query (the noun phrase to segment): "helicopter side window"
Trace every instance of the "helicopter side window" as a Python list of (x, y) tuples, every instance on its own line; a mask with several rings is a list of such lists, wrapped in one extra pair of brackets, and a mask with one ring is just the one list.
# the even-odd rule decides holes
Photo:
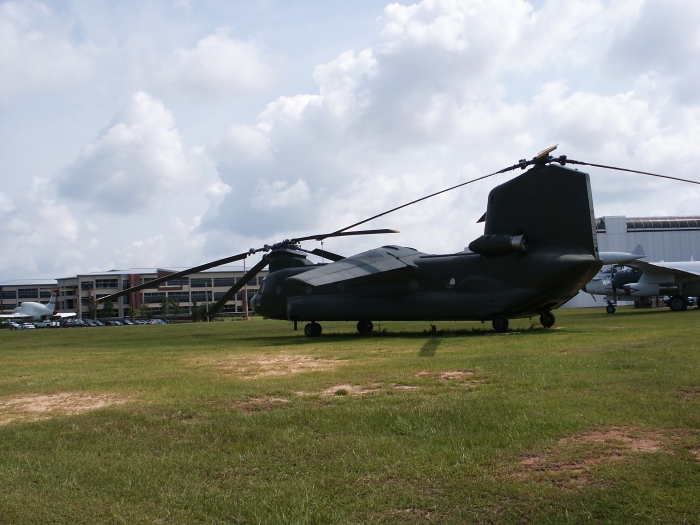
[(456, 283), (456, 279), (453, 277), (445, 281), (445, 288), (449, 289), (453, 289), (455, 287)]

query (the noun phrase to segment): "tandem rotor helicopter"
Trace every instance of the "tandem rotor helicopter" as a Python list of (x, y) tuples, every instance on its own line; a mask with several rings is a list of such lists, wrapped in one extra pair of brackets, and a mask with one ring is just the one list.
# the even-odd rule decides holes
[[(589, 174), (564, 167), (570, 163), (630, 172), (699, 184), (695, 181), (551, 156), (555, 146), (543, 151), (533, 158), (399, 206), (334, 232), (289, 239), (168, 275), (98, 299), (97, 303), (110, 300), (184, 276), (243, 259), (260, 252), (266, 254), (210, 308), (206, 315), (212, 316), (268, 264), (269, 271), (258, 291), (250, 300), (255, 313), (269, 318), (292, 321), (296, 331), (298, 322), (307, 322), (303, 332), (310, 337), (322, 335), (321, 321), (356, 321), (358, 332), (372, 332), (374, 321), (450, 321), (454, 320), (491, 321), (495, 332), (506, 332), (510, 319), (539, 316), (542, 325), (549, 329), (555, 322), (554, 310), (576, 295), (607, 261), (598, 250)], [(317, 249), (307, 250), (301, 247), (302, 242), (344, 236), (399, 233), (388, 229), (348, 231), (360, 225), (421, 201), (497, 174), (529, 167), (528, 171), (496, 187), (489, 193), (486, 212), (479, 222), (485, 222), (484, 234), (469, 244), (469, 251), (442, 255), (429, 255), (408, 247), (388, 245), (348, 257)], [(316, 265), (307, 259), (307, 254), (319, 255), (334, 262)]]

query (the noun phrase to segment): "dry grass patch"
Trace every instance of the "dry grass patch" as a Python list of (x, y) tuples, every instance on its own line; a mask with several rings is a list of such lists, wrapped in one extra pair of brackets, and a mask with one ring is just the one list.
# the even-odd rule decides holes
[(74, 393), (60, 393), (47, 395), (39, 394), (14, 398), (0, 402), (0, 426), (16, 421), (30, 422), (46, 419), (55, 414), (66, 415), (76, 414), (87, 411), (125, 403), (127, 399), (106, 395), (94, 395)]
[(606, 431), (593, 431), (560, 439), (555, 446), (539, 455), (529, 455), (520, 461), (520, 470), (512, 475), (517, 478), (535, 479), (539, 481), (547, 481), (557, 484), (586, 485), (589, 481), (588, 476), (593, 466), (604, 463), (621, 460), (633, 453), (647, 453), (672, 452), (663, 445), (667, 437), (660, 431), (645, 431), (626, 428), (613, 427)]
[(283, 376), (307, 372), (328, 371), (337, 367), (342, 361), (335, 359), (320, 358), (307, 355), (295, 355), (283, 353), (272, 356), (268, 355), (253, 357), (222, 359), (216, 360), (206, 363), (219, 369), (232, 372), (246, 379), (255, 379), (267, 377)]
[(449, 381), (461, 379), (474, 375), (474, 372), (470, 371), (451, 371), (447, 372), (442, 372), (440, 375), (440, 380), (445, 381)]
[(239, 402), (234, 405), (244, 413), (249, 413), (265, 411), (276, 408), (291, 401), (285, 398), (269, 397), (264, 397), (262, 398), (254, 398)]
[(698, 400), (700, 397), (700, 386), (692, 386), (694, 387), (687, 388), (682, 390), (682, 397), (685, 402), (692, 402)]

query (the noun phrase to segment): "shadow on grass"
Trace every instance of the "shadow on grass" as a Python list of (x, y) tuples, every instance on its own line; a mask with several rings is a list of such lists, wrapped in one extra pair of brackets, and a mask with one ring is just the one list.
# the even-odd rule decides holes
[(424, 357), (434, 357), (436, 352), (437, 347), (439, 346), (442, 340), (436, 338), (432, 338), (425, 343), (419, 352), (419, 356)]
[(539, 336), (556, 333), (551, 330), (531, 325), (527, 327), (513, 329), (504, 334), (500, 334), (491, 329), (483, 328), (478, 328), (451, 330), (425, 330), (421, 332), (413, 331), (389, 331), (385, 330), (363, 334), (346, 332), (327, 332), (318, 337), (307, 337), (302, 334), (279, 335), (273, 337), (262, 335), (254, 335), (246, 338), (249, 343), (255, 346), (301, 346), (321, 342), (330, 344), (366, 340), (370, 341), (386, 339), (421, 339), (427, 340), (420, 354), (422, 356), (433, 356), (442, 339), (454, 337), (459, 338), (488, 337), (500, 337), (519, 334), (529, 334), (533, 336)]

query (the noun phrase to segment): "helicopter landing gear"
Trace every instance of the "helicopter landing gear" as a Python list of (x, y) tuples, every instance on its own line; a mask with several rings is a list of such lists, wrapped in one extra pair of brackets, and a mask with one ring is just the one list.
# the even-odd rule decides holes
[(553, 313), (551, 312), (546, 312), (540, 315), (540, 322), (544, 328), (551, 328), (555, 323), (555, 317)]
[(671, 297), (669, 304), (670, 309), (673, 311), (682, 311), (687, 310), (688, 305), (686, 299), (682, 296), (678, 295)]
[(373, 331), (373, 325), (372, 321), (363, 320), (359, 320), (357, 324), (357, 329), (359, 333), (368, 333)]
[(616, 312), (616, 308), (614, 304), (610, 303), (608, 303), (608, 304), (606, 307), (606, 312), (609, 314), (613, 314)]
[(317, 337), (321, 335), (322, 329), (321, 325), (315, 322), (312, 322), (305, 325), (304, 332), (307, 337)]
[(503, 333), (507, 331), (509, 322), (507, 317), (501, 315), (496, 317), (492, 321), (492, 326), (494, 330), (499, 333)]

